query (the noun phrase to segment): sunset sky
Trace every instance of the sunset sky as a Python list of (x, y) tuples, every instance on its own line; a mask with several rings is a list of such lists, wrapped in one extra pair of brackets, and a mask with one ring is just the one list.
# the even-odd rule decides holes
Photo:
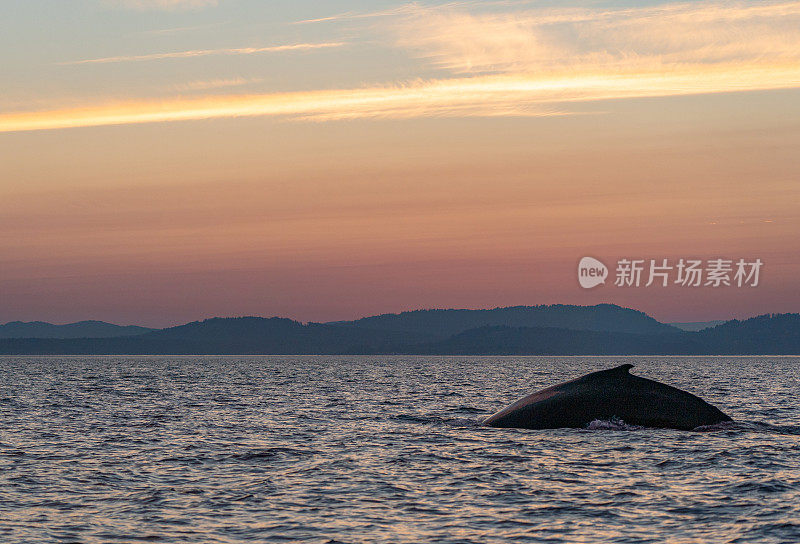
[[(800, 310), (800, 1), (573, 2), (477, 1), (436, 2), (270, 0), (30, 0), (0, 3), (0, 319), (62, 322), (86, 319), (163, 326), (214, 316), (255, 315), (322, 321), (430, 307), (482, 308), (522, 304), (610, 302), (643, 310), (663, 321), (696, 321)], [(756, 288), (615, 287), (611, 283), (586, 291), (576, 283), (576, 263), (588, 254), (613, 266), (620, 258), (762, 259), (761, 284)]]

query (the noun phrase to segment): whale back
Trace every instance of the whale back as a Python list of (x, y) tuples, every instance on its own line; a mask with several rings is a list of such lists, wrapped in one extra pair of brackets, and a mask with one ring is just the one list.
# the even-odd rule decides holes
[(540, 429), (571, 427), (575, 428), (584, 427), (594, 420), (622, 419), (627, 424), (649, 427), (682, 429), (686, 430), (730, 420), (723, 412), (695, 395), (665, 384), (630, 374), (631, 364), (624, 364), (614, 368), (591, 373), (576, 379), (538, 391), (521, 399), (488, 418), (484, 423), (489, 426)]

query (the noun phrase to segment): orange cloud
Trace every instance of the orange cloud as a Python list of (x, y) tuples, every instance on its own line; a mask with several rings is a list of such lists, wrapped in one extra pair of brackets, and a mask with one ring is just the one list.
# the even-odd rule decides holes
[(565, 114), (564, 105), (571, 102), (585, 102), (624, 98), (651, 97), (800, 87), (799, 73), (797, 64), (749, 64), (732, 63), (706, 67), (688, 66), (653, 72), (630, 72), (493, 75), (414, 82), (403, 86), (396, 86), (252, 95), (236, 95), (125, 102), (90, 107), (12, 113), (0, 115), (0, 132), (7, 132), (219, 118), (264, 116), (298, 120), (326, 121), (361, 118), (405, 118), (439, 116), (544, 116)]
[(440, 67), (456, 73), (505, 72), (526, 72), (562, 70), (582, 71), (655, 70), (690, 64), (793, 62), (800, 66), (800, 2), (751, 2), (708, 2), (676, 3), (640, 8), (596, 9), (563, 8), (527, 10), (510, 12), (473, 13), (463, 6), (411, 7), (403, 16), (386, 23), (397, 38), (397, 43)]
[[(500, 13), (468, 13), (463, 2), (434, 7), (404, 6), (385, 13), (398, 37), (396, 42), (458, 76), (382, 86), (316, 91), (131, 101), (84, 107), (0, 114), (0, 132), (5, 132), (247, 116), (264, 116), (295, 120), (327, 121), (362, 118), (401, 118), (451, 116), (544, 116), (569, 114), (568, 103), (615, 99), (793, 88), (800, 86), (800, 2), (702, 2), (616, 10), (553, 8)], [(199, 50), (75, 61), (82, 64), (181, 58), (220, 54), (243, 54), (337, 47), (343, 43), (318, 43), (255, 48)]]

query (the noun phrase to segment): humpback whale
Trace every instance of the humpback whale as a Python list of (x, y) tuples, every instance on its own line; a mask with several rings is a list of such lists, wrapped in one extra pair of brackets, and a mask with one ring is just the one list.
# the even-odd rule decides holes
[(619, 419), (630, 425), (687, 430), (731, 420), (726, 414), (693, 394), (662, 383), (630, 374), (631, 364), (624, 364), (615, 368), (591, 373), (576, 379), (541, 390), (523, 398), (486, 419), (484, 425), (495, 427), (535, 429), (581, 428), (596, 420)]

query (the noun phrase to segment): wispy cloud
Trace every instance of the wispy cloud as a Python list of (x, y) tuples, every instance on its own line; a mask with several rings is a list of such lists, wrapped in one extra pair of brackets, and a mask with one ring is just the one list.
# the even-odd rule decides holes
[(98, 64), (143, 61), (200, 57), (214, 55), (246, 55), (264, 53), (272, 53), (336, 48), (344, 46), (346, 42), (331, 42), (329, 43), (307, 43), (262, 47), (258, 47), (215, 49), (206, 49), (138, 55), (118, 56), (63, 62), (58, 64), (65, 65)]
[[(392, 17), (400, 15), (406, 15), (414, 13), (420, 8), (415, 4), (410, 4), (379, 11), (367, 12), (346, 12), (324, 17), (300, 20), (292, 23), (297, 25), (327, 22), (337, 22), (347, 20), (370, 19), (385, 17)], [(448, 7), (456, 5), (456, 3), (446, 4)]]
[(323, 17), (299, 20), (292, 23), (297, 25), (365, 19), (373, 19), (417, 14), (422, 10), (462, 9), (471, 7), (512, 6), (530, 4), (533, 0), (463, 0), (424, 6), (416, 2), (382, 10), (362, 12), (354, 11), (345, 12)]
[(726, 66), (665, 72), (614, 74), (582, 74), (574, 77), (546, 78), (529, 75), (494, 75), (415, 82), (407, 85), (350, 89), (252, 95), (215, 96), (154, 101), (128, 102), (82, 108), (16, 113), (0, 115), (0, 132), (23, 131), (220, 118), (261, 116), (298, 120), (325, 121), (364, 118), (387, 118), (392, 119), (445, 116), (545, 116), (566, 114), (565, 105), (570, 103), (625, 98), (667, 96), (794, 87), (799, 85), (796, 65), (737, 64), (735, 71)]
[(216, 79), (191, 81), (184, 83), (172, 85), (166, 89), (174, 92), (193, 92), (216, 89), (243, 86), (264, 80), (260, 78), (256, 79), (248, 79), (237, 77), (239, 78)]
[(131, 9), (144, 10), (168, 10), (191, 9), (213, 6), (218, 4), (218, 0), (103, 0), (107, 4)]
[(800, 61), (800, 2), (717, 2), (663, 4), (647, 8), (595, 9), (573, 8), (531, 9), (511, 12), (475, 13), (455, 7), (437, 7), (411, 6), (406, 15), (386, 23), (397, 38), (397, 44), (449, 71), (459, 74), (529, 72), (623, 71), (677, 68), (681, 66), (725, 63), (735, 68), (736, 63)]
[(229, 23), (226, 22), (216, 22), (211, 24), (177, 27), (159, 29), (155, 29), (142, 31), (143, 34), (164, 35), (175, 34), (200, 30), (206, 30), (212, 28), (216, 28)]
[[(800, 1), (790, 2), (703, 2), (668, 4), (646, 8), (603, 10), (555, 8), (494, 13), (470, 13), (460, 4), (434, 8), (409, 5), (386, 21), (398, 44), (448, 72), (439, 79), (358, 88), (273, 94), (213, 96), (129, 102), (90, 107), (0, 114), (0, 132), (231, 117), (262, 116), (293, 120), (327, 121), (362, 118), (402, 118), (448, 116), (536, 116), (569, 114), (571, 103), (616, 99), (794, 88), (800, 88)], [(343, 45), (338, 44), (302, 44), (269, 48), (196, 51), (78, 61), (82, 62), (115, 62), (219, 54), (238, 54)]]

